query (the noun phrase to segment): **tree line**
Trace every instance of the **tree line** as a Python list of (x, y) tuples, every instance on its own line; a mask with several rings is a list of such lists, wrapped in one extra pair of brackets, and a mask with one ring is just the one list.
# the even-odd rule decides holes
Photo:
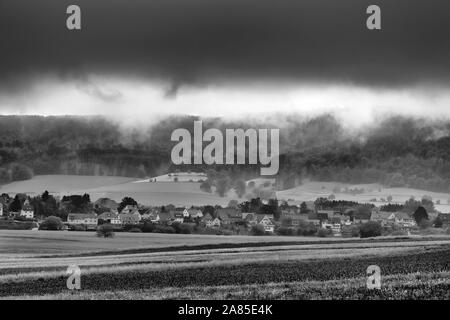
[[(347, 132), (339, 121), (329, 114), (306, 120), (298, 116), (287, 116), (279, 122), (266, 120), (249, 122), (214, 119), (202, 119), (205, 128), (243, 128), (258, 127), (265, 128), (280, 127), (280, 169), (277, 179), (277, 188), (286, 189), (297, 185), (302, 178), (309, 178), (320, 181), (334, 181), (346, 183), (371, 183), (376, 182), (393, 187), (410, 187), (439, 192), (450, 192), (450, 122), (402, 117), (392, 117), (367, 127), (361, 127), (355, 136)], [(174, 166), (170, 160), (170, 152), (173, 144), (170, 140), (171, 132), (178, 127), (192, 130), (193, 122), (199, 117), (171, 116), (147, 127), (141, 126), (124, 131), (119, 124), (100, 117), (72, 117), (0, 116), (0, 183), (28, 179), (35, 174), (63, 174), (108, 175), (139, 177), (153, 176), (176, 170), (214, 171), (209, 182), (222, 196), (232, 187), (242, 194), (242, 184), (236, 184), (237, 180), (247, 180), (258, 176), (259, 167), (254, 165), (225, 166), (191, 165)], [(204, 188), (209, 189), (205, 183)]]

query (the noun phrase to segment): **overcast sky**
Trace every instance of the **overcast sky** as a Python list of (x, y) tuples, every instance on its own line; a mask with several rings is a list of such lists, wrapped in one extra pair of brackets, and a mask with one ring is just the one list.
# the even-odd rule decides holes
[[(446, 0), (338, 0), (50, 0), (0, 0), (0, 114), (69, 114), (146, 115), (180, 113), (231, 116), (259, 112), (297, 112), (311, 114), (331, 111), (353, 120), (371, 120), (376, 113), (395, 113), (450, 117), (450, 2)], [(66, 30), (66, 7), (76, 3), (82, 8), (82, 31)], [(380, 5), (382, 12), (382, 30), (372, 31), (366, 29), (366, 7), (371, 4)]]

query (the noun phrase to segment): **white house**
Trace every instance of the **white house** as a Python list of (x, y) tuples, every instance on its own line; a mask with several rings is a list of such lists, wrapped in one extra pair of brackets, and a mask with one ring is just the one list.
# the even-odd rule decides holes
[(0, 201), (0, 216), (3, 216), (3, 205)]
[(98, 220), (102, 220), (107, 223), (109, 223), (115, 225), (119, 225), (121, 224), (121, 220), (118, 214), (111, 212), (104, 212), (97, 217)]
[(321, 226), (325, 229), (329, 229), (332, 230), (334, 236), (338, 236), (341, 235), (341, 228), (342, 228), (340, 223), (333, 223), (323, 222)]
[(216, 228), (220, 227), (221, 223), (221, 221), (218, 217), (214, 218), (208, 213), (203, 217), (202, 221), (205, 225), (206, 227), (211, 228)]
[(98, 224), (98, 218), (96, 214), (92, 213), (84, 214), (86, 213), (69, 213), (68, 216), (67, 221), (69, 225), (80, 225), (93, 226)]
[(159, 212), (149, 209), (147, 212), (141, 215), (143, 221), (150, 221), (153, 223), (157, 223), (161, 220)]
[(372, 213), (371, 221), (381, 222), (381, 225), (396, 224), (405, 227), (412, 227), (416, 225), (416, 223), (414, 219), (406, 213), (404, 212), (388, 212), (378, 211), (380, 212), (376, 212)]
[(396, 223), (406, 228), (408, 228), (416, 226), (416, 222), (414, 218), (409, 215), (405, 212), (396, 212), (395, 215), (395, 223)]
[(21, 210), (19, 215), (28, 219), (33, 219), (34, 217), (34, 210), (32, 206), (30, 205), (28, 200), (26, 200)]
[(217, 217), (212, 220), (207, 221), (206, 224), (207, 227), (211, 227), (212, 228), (216, 227), (216, 228), (220, 227), (221, 224), (221, 220)]
[(123, 211), (119, 214), (119, 218), (120, 218), (122, 224), (127, 225), (134, 225), (139, 224), (142, 218), (140, 213), (136, 210), (135, 211), (129, 212), (127, 211), (125, 214)]
[(275, 228), (275, 224), (273, 220), (270, 216), (266, 215), (257, 215), (258, 219), (257, 219), (259, 224), (263, 225), (264, 227), (265, 232), (273, 233)]
[(159, 213), (153, 213), (155, 214), (151, 214), (150, 219), (151, 222), (154, 223), (159, 223), (160, 221), (160, 217)]
[(186, 209), (182, 211), (178, 210), (171, 210), (170, 213), (170, 218), (172, 222), (183, 223), (185, 218), (185, 214), (184, 211), (188, 211)]
[(391, 212), (381, 211), (373, 211), (371, 217), (371, 221), (379, 222), (382, 226), (395, 222), (395, 213)]
[(202, 211), (198, 209), (188, 209), (188, 212), (191, 218), (202, 218), (203, 216)]

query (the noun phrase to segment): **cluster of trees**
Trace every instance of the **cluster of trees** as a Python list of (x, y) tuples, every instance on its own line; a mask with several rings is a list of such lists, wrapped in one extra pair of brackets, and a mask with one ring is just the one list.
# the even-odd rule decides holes
[(140, 177), (156, 173), (159, 169), (168, 163), (169, 147), (158, 148), (163, 145), (161, 141), (157, 144), (152, 138), (152, 144), (145, 143), (150, 139), (139, 141), (142, 128), (135, 128), (129, 133), (124, 133), (117, 124), (100, 117), (78, 117), (74, 116), (54, 117), (26, 116), (0, 116), (0, 183), (4, 184), (13, 181), (29, 179), (35, 174), (69, 174), (92, 175), (115, 175), (135, 177)]
[(117, 210), (120, 212), (128, 205), (132, 206), (136, 206), (138, 205), (137, 201), (130, 197), (124, 197), (121, 202), (118, 206)]
[(381, 206), (380, 209), (381, 211), (390, 212), (395, 212), (402, 211), (404, 209), (404, 205), (400, 204), (393, 204), (389, 203), (389, 204)]
[[(340, 200), (332, 200), (322, 197), (318, 197), (314, 202), (315, 209), (316, 208), (322, 210), (334, 210), (343, 212), (347, 209), (356, 207), (360, 205), (360, 203), (354, 201)], [(367, 204), (367, 206), (371, 207), (375, 206), (371, 204)]]
[(239, 198), (241, 198), (245, 195), (247, 186), (245, 181), (241, 178), (237, 179), (233, 179), (229, 171), (224, 171), (209, 169), (205, 171), (207, 175), (207, 180), (201, 183), (200, 189), (206, 192), (212, 192), (212, 187), (215, 187), (216, 193), (222, 197), (223, 197), (233, 188)]
[(444, 167), (442, 159), (433, 159), (423, 160), (416, 157), (398, 157), (395, 162), (403, 165), (391, 165), (395, 161), (387, 160), (384, 162), (377, 160), (369, 167), (360, 164), (360, 165), (350, 168), (343, 163), (341, 167), (330, 166), (320, 167), (312, 166), (307, 172), (306, 176), (319, 181), (335, 181), (354, 184), (363, 183), (379, 183), (391, 187), (407, 187), (433, 191), (440, 192), (450, 192), (450, 177), (446, 174), (442, 174), (442, 170), (450, 169), (445, 165)]
[(49, 216), (39, 225), (40, 230), (53, 230), (51, 231), (61, 230), (63, 227), (63, 223), (60, 217), (53, 216)]
[(0, 196), (0, 200), (4, 207), (4, 212), (19, 212), (23, 207), (26, 200), (29, 200), (29, 204), (34, 208), (34, 217), (49, 217), (53, 216), (66, 221), (68, 213), (89, 213), (93, 211), (93, 205), (90, 200), (89, 194), (64, 196), (61, 199), (54, 196), (45, 191), (40, 195), (30, 197), (25, 194), (21, 193), (16, 194), (12, 199), (8, 194), (4, 193)]
[(90, 197), (87, 193), (83, 195), (74, 195), (64, 196), (61, 200), (61, 204), (60, 204), (62, 209), (69, 213), (89, 213), (93, 211), (93, 205), (91, 202)]
[(414, 197), (412, 197), (403, 204), (394, 204), (390, 203), (382, 206), (380, 208), (381, 211), (391, 212), (395, 212), (399, 211), (406, 212), (410, 214), (414, 213), (419, 207), (421, 207), (425, 208), (427, 212), (435, 212), (435, 209), (433, 199), (428, 196), (423, 196), (421, 200), (417, 200), (416, 201)]
[(269, 199), (267, 204), (264, 204), (261, 199), (262, 198), (254, 198), (248, 201), (245, 201), (239, 204), (239, 207), (242, 212), (251, 212), (259, 214), (273, 214), (275, 220), (279, 220), (279, 219), (281, 215), (281, 210), (278, 205), (278, 201), (275, 199)]
[[(0, 184), (4, 184), (8, 183), (12, 181), (18, 181), (31, 179), (33, 177), (33, 173), (32, 169), (25, 165), (21, 163), (11, 162), (0, 168)], [(0, 154), (0, 159), (3, 160), (3, 159)]]
[[(369, 128), (362, 128), (357, 138), (349, 134), (333, 116), (325, 115), (310, 119), (289, 116), (285, 118), (249, 123), (216, 119), (203, 119), (203, 128), (224, 128), (280, 127), (280, 169), (276, 186), (284, 189), (292, 187), (302, 178), (307, 177), (322, 181), (337, 181), (347, 183), (368, 183), (377, 182), (394, 187), (411, 187), (435, 191), (450, 192), (450, 126), (448, 122), (398, 117), (389, 118)], [(233, 187), (239, 195), (244, 197), (247, 191), (242, 182), (258, 175), (260, 165), (221, 166), (197, 165), (172, 166), (170, 155), (173, 144), (170, 139), (172, 131), (177, 128), (185, 128), (192, 131), (195, 117), (182, 116), (170, 117), (148, 127), (136, 127), (124, 132), (118, 124), (99, 117), (49, 117), (27, 116), (0, 116), (0, 183), (31, 178), (35, 174), (70, 174), (115, 175), (138, 177), (157, 175), (162, 171), (185, 170), (207, 171), (213, 169), (208, 175), (209, 184), (222, 196)], [(279, 126), (278, 120), (282, 120), (283, 125)], [(204, 190), (210, 190), (205, 183)]]

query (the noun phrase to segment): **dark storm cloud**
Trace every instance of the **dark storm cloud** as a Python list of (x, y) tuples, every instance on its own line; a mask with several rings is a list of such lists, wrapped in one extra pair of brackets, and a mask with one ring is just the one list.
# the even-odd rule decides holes
[[(168, 80), (175, 84), (168, 89), (168, 96), (175, 94), (180, 85), (187, 83), (206, 83), (223, 80), (244, 81), (257, 79), (268, 80), (349, 82), (373, 86), (408, 85), (417, 82), (432, 82), (447, 85), (450, 78), (450, 2), (446, 0), (339, 0), (81, 0), (0, 0), (0, 87), (8, 91), (24, 88), (27, 83), (48, 75), (65, 78), (82, 77), (84, 73), (101, 73), (124, 77), (135, 76)], [(82, 10), (82, 31), (68, 31), (65, 26), (66, 9), (69, 4), (78, 4)], [(382, 11), (382, 31), (370, 31), (365, 28), (366, 9), (369, 4), (378, 4)]]

